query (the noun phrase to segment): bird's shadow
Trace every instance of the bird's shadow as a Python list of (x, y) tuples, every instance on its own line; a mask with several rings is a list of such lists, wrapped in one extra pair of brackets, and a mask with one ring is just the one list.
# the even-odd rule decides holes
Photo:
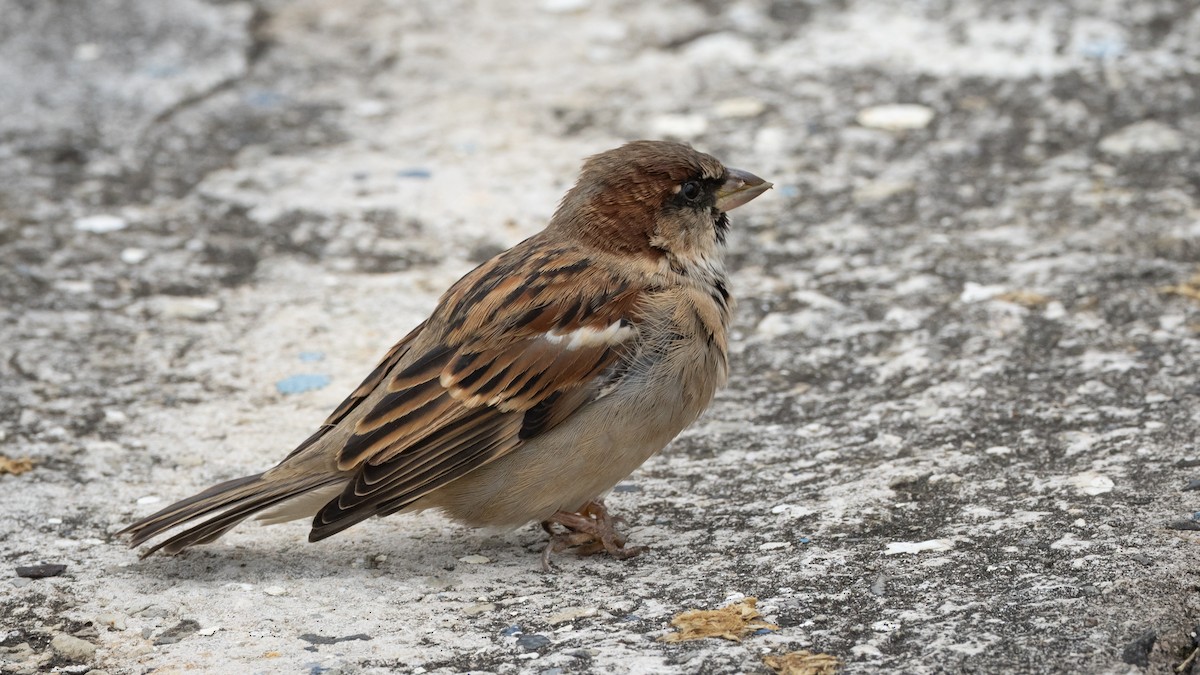
[(128, 573), (170, 582), (181, 580), (254, 584), (291, 580), (383, 575), (410, 578), (444, 577), (474, 567), (461, 561), (464, 556), (483, 555), (494, 566), (524, 568), (532, 573), (541, 570), (538, 556), (544, 546), (544, 536), (532, 528), (500, 533), (466, 529), (443, 529), (433, 533), (407, 534), (401, 529), (388, 528), (386, 533), (365, 532), (355, 536), (336, 537), (309, 544), (301, 534), (291, 541), (281, 543), (278, 538), (240, 541), (231, 544), (223, 540), (211, 545), (196, 547), (175, 555), (155, 554), (138, 560), (124, 568)]

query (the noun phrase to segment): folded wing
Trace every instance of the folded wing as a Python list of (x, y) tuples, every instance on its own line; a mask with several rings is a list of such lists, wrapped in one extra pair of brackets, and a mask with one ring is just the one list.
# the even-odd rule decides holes
[(444, 485), (514, 450), (523, 442), (555, 426), (597, 395), (601, 385), (613, 372), (624, 372), (623, 363), (635, 350), (641, 291), (634, 285), (592, 267), (584, 256), (570, 251), (552, 251), (539, 257), (504, 256), (470, 274), (449, 291), (424, 329), (436, 331), (441, 340), (422, 339), (420, 343), (435, 345), (405, 359), (407, 366), (387, 368), (388, 358), (343, 407), (360, 405), (375, 392), (372, 406), (356, 419), (353, 433), (337, 454), (338, 469), (354, 473), (343, 492), (317, 512), (309, 539), (314, 541), (332, 535), (372, 515), (395, 512)]

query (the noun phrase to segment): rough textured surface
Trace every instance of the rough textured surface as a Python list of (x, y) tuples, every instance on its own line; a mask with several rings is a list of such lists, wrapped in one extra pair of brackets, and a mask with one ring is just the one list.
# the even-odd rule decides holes
[[(1200, 477), (1200, 284), (1187, 285), (1200, 263), (1200, 12), (1191, 0), (891, 2), (549, 0), (517, 10), (499, 3), (300, 0), (243, 2), (108, 0), (80, 5), (3, 0), (0, 12), (0, 454), (35, 459), (32, 472), (1, 476), (0, 671), (215, 672), (769, 672), (761, 657), (805, 649), (840, 657), (849, 672), (1170, 672), (1195, 649), (1200, 618), (1200, 490), (1182, 489)], [(304, 544), (304, 524), (240, 528), (218, 544), (179, 558), (138, 559), (110, 536), (130, 519), (220, 480), (265, 468), (301, 439), (461, 272), (542, 227), (583, 156), (631, 138), (673, 135), (774, 181), (779, 188), (736, 216), (730, 259), (740, 300), (733, 382), (704, 419), (609, 498), (650, 553), (627, 563), (561, 556), (557, 576), (538, 572), (539, 531), (465, 531), (432, 514), (372, 521), (319, 545)], [(742, 641), (659, 642), (674, 614), (735, 601), (753, 595), (765, 620), (781, 628)], [(63, 576), (18, 579), (15, 567), (65, 562)]]

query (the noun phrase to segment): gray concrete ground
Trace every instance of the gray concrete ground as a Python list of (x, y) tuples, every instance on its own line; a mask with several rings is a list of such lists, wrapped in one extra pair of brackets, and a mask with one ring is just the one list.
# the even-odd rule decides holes
[[(1200, 262), (1200, 11), (1193, 0), (999, 2), (543, 0), (535, 3), (376, 0), (2, 2), (0, 29), (0, 456), (34, 459), (31, 472), (0, 476), (0, 672), (685, 673), (768, 672), (763, 656), (807, 649), (839, 656), (848, 672), (1194, 672), (1200, 609), (1200, 280), (1191, 280)], [(774, 181), (779, 189), (736, 215), (730, 255), (739, 300), (733, 380), (709, 414), (610, 497), (650, 553), (629, 562), (561, 556), (556, 576), (538, 571), (539, 530), (467, 531), (431, 514), (372, 521), (316, 546), (304, 543), (305, 525), (243, 526), (216, 545), (176, 558), (139, 559), (111, 536), (132, 519), (219, 480), (266, 468), (301, 441), (393, 342), (430, 310), (439, 292), (475, 263), (541, 228), (585, 155), (637, 137), (676, 137)], [(657, 642), (678, 611), (720, 606), (745, 595), (779, 628), (740, 642)], [(62, 576), (17, 578), (16, 566), (66, 563)]]

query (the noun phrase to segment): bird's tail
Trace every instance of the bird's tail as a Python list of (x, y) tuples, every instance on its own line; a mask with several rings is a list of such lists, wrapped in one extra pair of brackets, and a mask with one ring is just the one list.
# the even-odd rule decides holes
[(166, 531), (210, 515), (215, 515), (155, 545), (141, 554), (143, 558), (161, 550), (167, 553), (175, 554), (189, 547), (212, 542), (248, 517), (319, 489), (344, 482), (346, 478), (333, 475), (309, 475), (273, 478), (267, 472), (223, 482), (193, 496), (178, 502), (134, 523), (117, 534), (130, 536), (129, 547), (136, 547)]

